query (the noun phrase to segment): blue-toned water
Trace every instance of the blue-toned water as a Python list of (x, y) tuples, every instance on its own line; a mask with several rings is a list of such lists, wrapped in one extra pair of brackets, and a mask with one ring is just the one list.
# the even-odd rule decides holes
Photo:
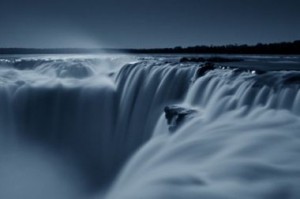
[(203, 71), (203, 63), (189, 62), (180, 62), (181, 55), (165, 55), (161, 56), (93, 55), (70, 56), (60, 55), (26, 55), (0, 57), (0, 198), (14, 199), (19, 198), (117, 198), (139, 199), (162, 198), (271, 198), (300, 198), (298, 187), (300, 180), (300, 71), (300, 58), (296, 56), (226, 56), (242, 58), (243, 62), (216, 63), (213, 69)]

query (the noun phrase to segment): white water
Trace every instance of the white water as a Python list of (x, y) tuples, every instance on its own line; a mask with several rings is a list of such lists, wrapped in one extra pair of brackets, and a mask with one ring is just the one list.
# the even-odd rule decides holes
[[(180, 64), (175, 61), (167, 62), (163, 59), (150, 58), (139, 61), (126, 57), (116, 58), (67, 58), (2, 59), (0, 73), (0, 130), (1, 134), (0, 173), (0, 198), (80, 198), (84, 197), (141, 199), (164, 198), (298, 198), (300, 194), (297, 188), (300, 182), (300, 147), (299, 143), (300, 115), (300, 83), (287, 83), (290, 78), (300, 75), (297, 71), (279, 71), (258, 75), (245, 72), (237, 73), (232, 70), (216, 69), (192, 82), (197, 66), (196, 64)], [(173, 133), (169, 132), (163, 111), (164, 106), (178, 104), (198, 110), (198, 113), (186, 121)]]

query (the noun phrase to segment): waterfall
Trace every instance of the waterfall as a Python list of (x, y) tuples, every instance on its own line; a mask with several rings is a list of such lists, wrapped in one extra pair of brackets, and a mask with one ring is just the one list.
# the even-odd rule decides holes
[[(227, 69), (220, 67), (207, 71), (200, 76), (195, 76), (200, 64), (190, 63), (179, 63), (177, 59), (153, 57), (145, 58), (127, 57), (77, 58), (12, 58), (0, 59), (0, 127), (1, 149), (7, 154), (17, 151), (22, 151), (33, 160), (31, 164), (24, 164), (39, 170), (39, 162), (55, 163), (60, 176), (66, 169), (78, 174), (72, 181), (82, 181), (90, 190), (103, 192), (96, 197), (117, 198), (235, 198), (242, 194), (252, 198), (283, 198), (289, 196), (296, 199), (300, 194), (296, 189), (300, 178), (299, 161), (295, 157), (299, 155), (298, 132), (300, 125), (300, 96), (299, 71), (271, 71), (261, 74), (245, 70)], [(42, 176), (44, 180), (37, 177), (36, 181), (47, 180), (48, 176)], [(5, 160), (4, 155), (0, 154), (0, 162)], [(169, 124), (174, 125), (174, 130), (170, 131)], [(14, 162), (23, 165), (23, 159)], [(163, 111), (171, 111), (168, 116)], [(4, 183), (0, 175), (0, 185)], [(9, 163), (6, 169), (10, 171)]]
[(91, 60), (65, 60), (26, 60), (10, 61), (11, 65), (1, 69), (0, 104), (3, 108), (0, 113), (0, 126), (1, 132), (9, 137), (15, 137), (46, 145), (62, 153), (76, 158), (95, 186), (104, 186), (110, 182), (127, 159), (134, 151), (150, 138), (153, 129), (162, 109), (167, 103), (179, 101), (183, 98), (188, 86), (190, 77), (194, 73), (188, 68), (182, 68), (154, 63), (143, 62), (129, 64), (114, 71), (98, 72), (105, 67), (109, 70), (111, 66), (104, 65), (98, 61), (91, 64)]
[(237, 72), (233, 70), (226, 70), (216, 69), (197, 79), (189, 89), (186, 96), (180, 105), (188, 110), (197, 110), (197, 114), (193, 114), (175, 133), (167, 132), (165, 117), (161, 116), (152, 137), (133, 157), (124, 168), (120, 176), (116, 181), (108, 198), (180, 198), (241, 198), (297, 198), (300, 194), (296, 187), (300, 182), (300, 171), (299, 166), (300, 162), (297, 156), (299, 152), (300, 104), (300, 82), (291, 84), (290, 80), (300, 76), (299, 72), (293, 71), (269, 72), (262, 75), (246, 72)]

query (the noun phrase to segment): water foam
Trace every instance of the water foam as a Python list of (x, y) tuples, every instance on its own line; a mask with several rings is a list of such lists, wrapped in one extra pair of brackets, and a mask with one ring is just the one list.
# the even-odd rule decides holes
[[(175, 60), (151, 57), (146, 59), (92, 58), (53, 58), (1, 59), (0, 78), (0, 122), (1, 140), (10, 147), (4, 147), (0, 159), (4, 161), (5, 178), (15, 179), (16, 186), (25, 187), (18, 192), (28, 194), (40, 180), (49, 181), (48, 190), (56, 189), (56, 181), (66, 181), (70, 186), (62, 187), (59, 197), (68, 198), (79, 190), (76, 181), (86, 181), (87, 186), (102, 193), (98, 197), (102, 198), (105, 191), (108, 198), (237, 198), (241, 195), (245, 198), (297, 198), (300, 194), (295, 187), (299, 184), (298, 137), (300, 106), (299, 71), (270, 71), (264, 74), (259, 74), (233, 69), (216, 69), (208, 72), (195, 80), (195, 74), (199, 67), (197, 64), (179, 63)], [(173, 104), (196, 111), (173, 132), (170, 132), (163, 111), (165, 107)], [(44, 174), (32, 180), (32, 186), (26, 187), (24, 181), (12, 175), (14, 169), (23, 164), (27, 168), (32, 168), (29, 173), (41, 170)], [(77, 171), (79, 178), (71, 179), (75, 184), (68, 181), (69, 177), (63, 176), (65, 166), (70, 170)], [(15, 153), (11, 146), (20, 147), (26, 154)], [(14, 186), (1, 180), (1, 184), (11, 190)], [(43, 146), (43, 150), (38, 148), (28, 149), (28, 145)], [(45, 173), (53, 173), (57, 178), (48, 177)], [(52, 160), (52, 155), (66, 160)], [(8, 155), (15, 158), (9, 159), (3, 158)], [(8, 198), (12, 192), (4, 192)], [(20, 170), (20, 175), (27, 171)]]

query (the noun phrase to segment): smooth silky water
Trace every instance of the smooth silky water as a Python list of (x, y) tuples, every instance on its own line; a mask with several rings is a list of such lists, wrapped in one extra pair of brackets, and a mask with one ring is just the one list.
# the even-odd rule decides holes
[[(89, 55), (73, 56), (51, 55), (47, 56), (35, 55), (25, 56), (8, 56), (0, 58), (0, 198), (10, 199), (27, 198), (63, 199), (90, 198), (124, 199), (215, 198), (299, 198), (300, 169), (300, 59), (296, 56), (253, 56), (243, 57), (244, 62), (216, 64), (214, 69), (200, 76), (196, 75), (202, 63), (179, 63), (180, 56), (166, 56)], [(165, 107), (176, 107), (173, 115), (168, 118)], [(267, 71), (263, 73), (257, 72), (252, 68), (257, 68)]]

